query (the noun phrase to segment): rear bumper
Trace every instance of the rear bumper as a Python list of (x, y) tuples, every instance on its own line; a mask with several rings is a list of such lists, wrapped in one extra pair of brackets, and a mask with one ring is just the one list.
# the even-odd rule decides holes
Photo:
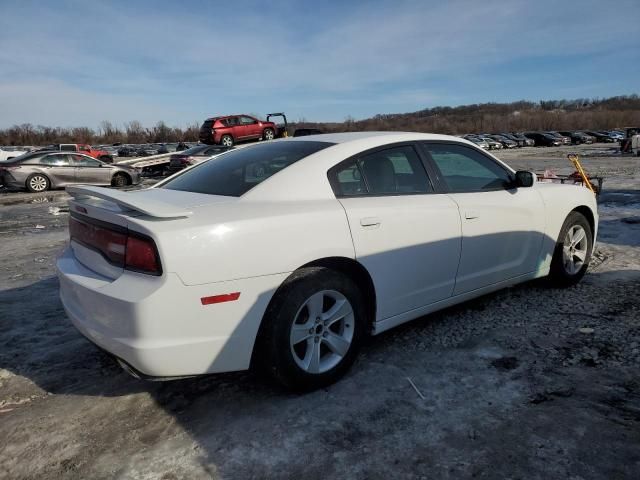
[[(176, 274), (168, 273), (159, 278), (127, 271), (114, 281), (85, 268), (68, 248), (57, 261), (61, 301), (68, 316), (76, 328), (91, 341), (128, 364), (144, 376), (157, 377), (186, 376), (248, 369), (254, 343), (260, 323), (272, 294), (286, 275), (281, 274), (234, 281), (192, 286), (186, 286)], [(237, 301), (203, 306), (200, 298), (232, 292), (242, 292)]]

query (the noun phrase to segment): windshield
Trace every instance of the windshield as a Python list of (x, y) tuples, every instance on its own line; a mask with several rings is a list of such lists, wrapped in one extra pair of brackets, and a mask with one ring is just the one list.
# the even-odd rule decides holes
[(308, 141), (283, 141), (256, 145), (231, 151), (212, 160), (203, 163), (166, 182), (160, 188), (216, 195), (239, 197), (266, 179), (301, 159), (328, 147), (334, 144), (328, 142)]

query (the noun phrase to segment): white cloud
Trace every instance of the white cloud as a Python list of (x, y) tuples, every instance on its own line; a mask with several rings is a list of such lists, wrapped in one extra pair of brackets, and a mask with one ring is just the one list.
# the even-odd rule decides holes
[(605, 52), (639, 43), (637, 29), (620, 29), (621, 10), (632, 10), (633, 2), (619, 3), (618, 10), (587, 0), (579, 2), (533, 2), (518, 0), (508, 2), (482, 1), (427, 2), (419, 1), (367, 2), (357, 8), (348, 3), (313, 7), (296, 2), (274, 3), (238, 3), (222, 8), (203, 8), (212, 4), (133, 4), (127, 7), (89, 2), (4, 5), (0, 20), (0, 66), (5, 74), (0, 79), (0, 127), (17, 122), (17, 117), (35, 123), (95, 125), (104, 118), (122, 121), (136, 118), (146, 123), (161, 119), (179, 125), (215, 113), (288, 108), (294, 117), (339, 119), (352, 112), (348, 108), (374, 112), (389, 108), (422, 109), (427, 102), (443, 103), (461, 94), (446, 91), (447, 78), (470, 77), (485, 68), (521, 59), (567, 54)]

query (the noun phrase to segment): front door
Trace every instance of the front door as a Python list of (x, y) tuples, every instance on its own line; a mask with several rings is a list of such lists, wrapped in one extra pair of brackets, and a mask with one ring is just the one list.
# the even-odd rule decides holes
[(110, 168), (101, 162), (88, 156), (75, 154), (76, 155), (71, 155), (75, 169), (75, 183), (84, 184), (92, 184), (109, 185), (111, 182), (111, 168)]
[(341, 163), (330, 172), (331, 183), (347, 215), (352, 235), (357, 260), (371, 273), (377, 294), (377, 321), (385, 319), (450, 297), (453, 291), (460, 252), (460, 222), (457, 205), (445, 194), (436, 194), (426, 172), (423, 162), (413, 144), (400, 144), (370, 151)]
[(462, 249), (454, 294), (461, 294), (538, 270), (544, 230), (544, 203), (535, 188), (513, 188), (513, 174), (503, 165), (477, 149), (458, 144), (436, 143), (426, 143), (425, 146), (451, 198), (458, 205), (462, 230)]

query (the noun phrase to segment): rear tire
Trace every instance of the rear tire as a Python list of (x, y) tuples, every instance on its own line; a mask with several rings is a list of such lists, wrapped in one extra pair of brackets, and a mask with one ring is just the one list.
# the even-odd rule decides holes
[(326, 268), (310, 267), (294, 272), (277, 291), (268, 308), (261, 327), (256, 354), (258, 363), (275, 379), (288, 388), (299, 391), (310, 391), (330, 385), (343, 376), (354, 362), (365, 333), (366, 323), (366, 311), (362, 293), (352, 280), (344, 275)]
[(551, 264), (549, 279), (552, 285), (562, 288), (570, 287), (578, 283), (586, 273), (590, 259), (593, 246), (593, 235), (590, 224), (583, 214), (574, 211), (569, 214), (562, 227), (555, 248)]
[(234, 145), (234, 140), (232, 136), (228, 134), (226, 134), (221, 137), (220, 144), (227, 147), (230, 147)]
[(126, 174), (120, 173), (118, 173), (113, 176), (111, 184), (114, 187), (124, 187), (130, 185), (131, 182), (129, 178)]
[(31, 192), (38, 193), (43, 192), (49, 190), (51, 184), (49, 179), (44, 174), (36, 173), (29, 176), (26, 181), (26, 188)]

